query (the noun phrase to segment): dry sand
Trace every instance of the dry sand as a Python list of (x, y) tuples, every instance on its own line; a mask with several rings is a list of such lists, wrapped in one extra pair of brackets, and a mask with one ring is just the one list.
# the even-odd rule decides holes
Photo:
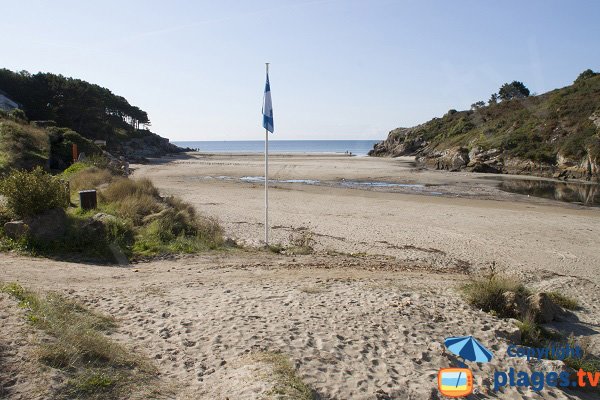
[[(325, 181), (350, 181), (367, 180), (429, 185), (437, 185), (424, 188), (396, 188), (400, 193), (300, 184), (277, 184), (270, 190), (270, 218), (273, 242), (286, 242), (302, 228), (308, 228), (316, 240), (317, 249), (392, 255), (400, 259), (413, 261), (450, 262), (461, 259), (477, 266), (493, 261), (506, 268), (516, 271), (546, 271), (585, 278), (600, 284), (600, 209), (577, 207), (564, 203), (502, 192), (494, 187), (491, 174), (458, 173), (416, 170), (410, 159), (391, 159), (339, 156), (271, 156), (270, 178), (281, 180), (306, 179)], [(174, 160), (166, 164), (138, 166), (135, 177), (149, 177), (164, 193), (180, 196), (204, 212), (220, 219), (229, 235), (244, 243), (259, 245), (263, 237), (264, 193), (262, 184), (223, 179), (218, 177), (259, 176), (263, 174), (263, 159), (259, 156), (221, 155), (190, 155), (189, 158)], [(433, 191), (444, 195), (425, 195)]]
[[(507, 345), (519, 335), (513, 323), (470, 308), (460, 296), (458, 287), (469, 279), (468, 274), (494, 259), (510, 272), (518, 272), (532, 289), (559, 290), (578, 299), (583, 308), (556, 325), (564, 331), (591, 337), (593, 347), (598, 350), (600, 318), (598, 283), (600, 212), (552, 202), (513, 198), (494, 191), (482, 177), (412, 170), (409, 161), (334, 157), (274, 157), (272, 170), (277, 179), (365, 179), (449, 183), (458, 181), (466, 197), (434, 196), (295, 184), (279, 184), (271, 192), (273, 240), (284, 242), (308, 228), (314, 237), (319, 254), (300, 256), (278, 255), (251, 250), (236, 250), (135, 265), (135, 269), (77, 264), (0, 254), (0, 281), (19, 281), (26, 286), (42, 290), (55, 289), (116, 317), (121, 326), (114, 337), (156, 362), (165, 381), (175, 386), (175, 399), (265, 399), (273, 385), (270, 367), (252, 357), (263, 352), (281, 352), (289, 358), (302, 379), (324, 399), (439, 399), (435, 378), (439, 368), (457, 364), (455, 357), (444, 350), (443, 339), (448, 336), (473, 335), (494, 351), (492, 363), (472, 366), (478, 392), (473, 398), (596, 398), (595, 394), (547, 389), (538, 394), (528, 389), (508, 389), (503, 393), (488, 393), (493, 370), (560, 369), (556, 362), (531, 363), (505, 356)], [(262, 235), (262, 187), (256, 184), (203, 177), (260, 175), (261, 159), (251, 156), (195, 156), (137, 167), (135, 177), (148, 176), (165, 194), (176, 194), (193, 203), (202, 212), (219, 217), (229, 235), (244, 243), (256, 243)], [(0, 313), (3, 328), (13, 332), (23, 331), (22, 321), (3, 308)], [(29, 398), (21, 395), (31, 382), (21, 373), (9, 389), (11, 398)], [(12, 352), (11, 363), (28, 355)], [(0, 341), (13, 343), (17, 339), (0, 336)], [(497, 196), (497, 200), (473, 199)], [(0, 306), (8, 300), (0, 297)]]

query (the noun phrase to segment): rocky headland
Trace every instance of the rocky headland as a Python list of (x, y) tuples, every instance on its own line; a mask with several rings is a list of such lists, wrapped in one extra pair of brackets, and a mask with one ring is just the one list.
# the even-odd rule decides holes
[(411, 128), (398, 128), (391, 131), (386, 140), (376, 144), (368, 155), (382, 157), (415, 156), (418, 163), (424, 167), (441, 170), (535, 175), (539, 176), (571, 179), (600, 180), (600, 74), (593, 73), (580, 76), (573, 85), (536, 96), (523, 96), (483, 106), (481, 102), (473, 104), (472, 110), (462, 111), (451, 110), (443, 116)]

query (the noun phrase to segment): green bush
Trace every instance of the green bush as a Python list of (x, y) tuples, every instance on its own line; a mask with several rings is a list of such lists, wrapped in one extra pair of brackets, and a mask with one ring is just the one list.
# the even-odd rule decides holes
[(18, 217), (25, 217), (40, 214), (49, 209), (66, 207), (68, 199), (64, 184), (58, 179), (45, 172), (40, 166), (30, 172), (21, 170), (13, 170), (4, 178), (0, 182), (0, 194), (5, 196), (8, 209)]
[(8, 116), (12, 119), (16, 121), (20, 121), (27, 122), (27, 117), (24, 111), (20, 109), (14, 109), (8, 112)]

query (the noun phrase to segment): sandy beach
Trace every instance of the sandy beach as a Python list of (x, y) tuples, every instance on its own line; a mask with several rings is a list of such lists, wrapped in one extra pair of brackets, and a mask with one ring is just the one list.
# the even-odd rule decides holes
[[(552, 325), (561, 331), (589, 337), (595, 350), (600, 345), (599, 266), (600, 210), (502, 192), (484, 175), (417, 170), (409, 159), (381, 159), (304, 155), (271, 157), (273, 186), (270, 192), (272, 242), (286, 244), (305, 234), (314, 239), (315, 255), (275, 254), (258, 250), (263, 230), (263, 186), (253, 178), (263, 174), (261, 156), (190, 154), (184, 157), (154, 160), (148, 165), (134, 165), (134, 178), (149, 177), (164, 195), (178, 195), (204, 213), (219, 218), (228, 236), (247, 248), (158, 260), (127, 267), (96, 266), (1, 254), (0, 278), (45, 291), (49, 287), (77, 299), (96, 310), (115, 316), (121, 327), (113, 337), (156, 362), (165, 383), (173, 388), (170, 399), (248, 399), (271, 398), (270, 366), (252, 356), (257, 353), (280, 352), (289, 358), (301, 379), (315, 391), (316, 399), (439, 399), (436, 380), (438, 368), (454, 365), (457, 359), (444, 348), (443, 339), (449, 336), (473, 335), (494, 352), (493, 362), (471, 366), (478, 391), (472, 398), (496, 398), (593, 399), (596, 393), (547, 388), (538, 393), (530, 389), (506, 388), (504, 392), (490, 393), (492, 372), (513, 367), (523, 371), (561, 369), (555, 361), (528, 362), (505, 355), (508, 344), (518, 341), (519, 333), (514, 323), (471, 308), (457, 289), (493, 261), (505, 272), (518, 275), (531, 289), (558, 290), (577, 299), (582, 308)], [(1, 322), (28, 337), (26, 323), (12, 317), (8, 305), (0, 310)], [(11, 398), (45, 398), (27, 396), (32, 383), (18, 375)], [(341, 184), (347, 181), (375, 181), (417, 186), (368, 187)], [(25, 350), (3, 356), (3, 363), (10, 368), (26, 358)], [(0, 337), (0, 345), (9, 347), (24, 337)], [(301, 179), (316, 182), (280, 182)]]
[[(494, 261), (505, 268), (516, 272), (541, 271), (584, 278), (600, 284), (600, 255), (597, 251), (600, 241), (600, 209), (573, 206), (566, 203), (504, 192), (494, 186), (497, 175), (422, 170), (415, 168), (411, 158), (388, 159), (382, 158), (304, 155), (270, 156), (270, 180), (319, 180), (323, 185), (295, 183), (274, 183), (270, 193), (270, 217), (273, 241), (284, 243), (300, 229), (307, 228), (314, 236), (318, 250), (330, 250), (348, 253), (386, 254), (403, 260), (449, 263), (466, 262), (476, 266)], [(226, 233), (242, 243), (259, 245), (263, 237), (264, 191), (262, 183), (238, 180), (244, 177), (259, 177), (263, 175), (263, 158), (259, 155), (192, 155), (187, 158), (136, 167), (135, 177), (149, 177), (167, 194), (181, 196), (203, 212), (216, 217), (225, 225)], [(363, 187), (359, 189), (339, 186), (345, 181), (371, 181), (426, 186), (381, 188)]]

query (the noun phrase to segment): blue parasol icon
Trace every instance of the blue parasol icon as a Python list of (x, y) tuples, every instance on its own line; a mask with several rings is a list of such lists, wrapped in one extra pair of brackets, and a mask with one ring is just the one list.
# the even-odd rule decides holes
[(446, 338), (444, 343), (449, 350), (456, 355), (461, 357), (466, 360), (483, 363), (489, 362), (493, 357), (492, 353), (480, 343), (472, 336), (466, 336), (462, 337), (454, 337)]
[[(472, 336), (465, 336), (461, 337), (450, 337), (445, 339), (445, 346), (454, 354), (466, 360), (483, 363), (489, 362), (493, 357), (492, 353), (480, 343)], [(457, 381), (457, 386), (458, 386), (461, 374), (459, 374)]]

